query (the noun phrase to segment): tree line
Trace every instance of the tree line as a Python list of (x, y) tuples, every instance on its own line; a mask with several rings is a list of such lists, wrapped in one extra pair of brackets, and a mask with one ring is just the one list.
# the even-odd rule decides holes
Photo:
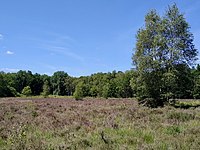
[[(107, 98), (111, 97), (116, 98), (125, 98), (138, 97), (138, 94), (143, 94), (139, 92), (141, 87), (136, 87), (136, 80), (139, 80), (138, 74), (137, 70), (132, 69), (125, 72), (118, 71), (118, 72), (115, 71), (107, 73), (98, 73), (87, 76), (75, 77), (69, 76), (66, 72), (62, 71), (57, 71), (51, 76), (46, 75), (34, 74), (30, 71), (19, 71), (16, 73), (8, 73), (0, 72), (0, 97), (14, 97), (23, 95), (32, 96), (42, 95), (45, 96), (51, 95), (68, 96), (75, 96), (77, 99), (85, 97), (102, 97)], [(179, 74), (179, 80), (176, 84), (175, 90), (173, 98), (200, 98), (200, 64), (195, 68), (191, 68), (184, 66), (180, 66), (181, 74)], [(170, 84), (162, 91), (167, 93), (169, 91), (168, 87)], [(153, 82), (152, 80), (148, 82)], [(170, 93), (168, 96), (170, 97)], [(154, 82), (157, 83), (157, 81)]]
[(91, 97), (106, 97), (104, 98), (113, 97), (123, 97), (121, 98), (133, 97), (133, 92), (131, 88), (130, 82), (133, 75), (134, 71), (118, 72), (115, 71), (107, 73), (97, 73), (90, 76), (73, 77), (68, 75), (65, 71), (59, 71), (55, 72), (52, 76), (38, 74), (38, 73), (34, 74), (30, 71), (23, 71), (21, 70), (16, 73), (8, 73), (0, 72), (0, 97), (8, 97), (24, 95), (45, 95), (43, 96), (52, 95), (69, 96), (78, 95), (80, 98), (88, 96)]

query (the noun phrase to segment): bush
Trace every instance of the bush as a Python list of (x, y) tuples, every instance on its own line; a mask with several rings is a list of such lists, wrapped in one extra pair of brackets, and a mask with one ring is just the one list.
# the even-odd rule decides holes
[(83, 98), (83, 97), (80, 92), (75, 91), (74, 94), (74, 98), (77, 100), (82, 100)]
[(74, 95), (73, 93), (75, 99), (78, 100), (82, 100), (84, 95), (83, 94), (83, 89), (84, 85), (83, 82), (79, 82), (81, 83), (78, 83), (75, 89)]
[(22, 94), (26, 96), (30, 96), (32, 93), (30, 86), (28, 86), (24, 87), (24, 89), (22, 90)]
[(50, 89), (49, 82), (46, 80), (44, 83), (43, 88), (43, 92), (41, 94), (44, 98), (48, 97), (48, 96), (50, 93)]

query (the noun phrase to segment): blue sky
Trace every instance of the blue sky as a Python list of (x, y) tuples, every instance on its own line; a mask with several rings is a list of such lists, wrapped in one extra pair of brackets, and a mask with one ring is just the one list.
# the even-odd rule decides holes
[(53, 72), (61, 70), (66, 72), (72, 76), (88, 75), (99, 72), (107, 72), (115, 70), (120, 71), (129, 70), (132, 66), (131, 58), (135, 44), (135, 35), (138, 29), (144, 26), (144, 17), (149, 10), (156, 9), (161, 16), (169, 6), (175, 2), (180, 9), (184, 14), (191, 27), (191, 31), (194, 35), (196, 48), (200, 50), (200, 21), (199, 17), (200, 11), (200, 1), (196, 0), (186, 0), (182, 1), (178, 0), (142, 0), (138, 1), (130, 0), (28, 0), (5, 0), (0, 2), (0, 71), (11, 72), (15, 72), (19, 70), (30, 70), (34, 73), (46, 74), (51, 75)]

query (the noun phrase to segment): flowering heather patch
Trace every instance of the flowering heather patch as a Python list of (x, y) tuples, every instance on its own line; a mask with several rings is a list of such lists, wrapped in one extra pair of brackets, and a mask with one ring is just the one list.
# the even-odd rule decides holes
[(152, 109), (139, 106), (136, 100), (128, 99), (85, 99), (82, 101), (77, 101), (73, 99), (53, 98), (38, 99), (32, 98), (13, 98), (8, 99), (0, 99), (0, 149), (82, 149), (153, 149), (200, 149), (200, 113), (199, 108), (191, 109), (177, 109), (172, 107), (168, 107)]

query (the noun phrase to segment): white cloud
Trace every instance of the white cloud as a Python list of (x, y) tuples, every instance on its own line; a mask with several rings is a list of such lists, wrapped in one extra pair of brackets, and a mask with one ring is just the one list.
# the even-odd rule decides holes
[(21, 69), (8, 68), (0, 68), (0, 71), (7, 72), (5, 73), (10, 72), (17, 72)]
[(15, 53), (13, 52), (8, 50), (7, 52), (6, 50), (6, 54), (9, 55), (13, 55)]

